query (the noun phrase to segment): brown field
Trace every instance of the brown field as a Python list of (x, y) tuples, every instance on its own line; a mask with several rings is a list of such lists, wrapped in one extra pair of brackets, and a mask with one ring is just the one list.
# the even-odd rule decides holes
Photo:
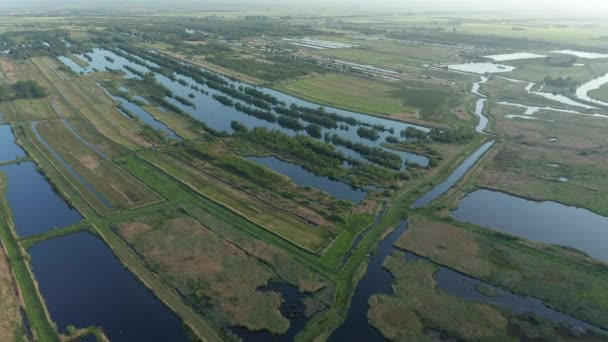
[[(286, 207), (277, 200), (268, 202), (278, 206), (276, 207), (259, 200), (247, 192), (220, 180), (205, 172), (186, 164), (168, 155), (161, 154), (146, 153), (142, 155), (149, 161), (195, 189), (202, 194), (219, 202), (236, 212), (301, 246), (312, 251), (316, 252), (326, 243), (327, 237), (320, 233), (321, 230), (331, 229), (332, 225), (322, 217), (306, 208), (292, 203), (292, 209), (281, 210)], [(322, 227), (315, 228), (297, 216), (302, 216)], [(297, 210), (292, 213), (293, 209)]]
[(253, 330), (265, 329), (275, 333), (283, 333), (288, 329), (289, 322), (278, 310), (281, 304), (281, 296), (278, 292), (256, 290), (271, 281), (287, 282), (297, 285), (302, 291), (309, 292), (317, 291), (327, 286), (326, 282), (321, 278), (290, 258), (278, 249), (261, 241), (253, 239), (229, 224), (198, 208), (189, 206), (177, 210), (171, 209), (117, 225), (117, 231), (144, 259), (150, 267), (184, 294), (190, 303), (197, 308), (204, 308), (207, 316), (221, 326), (243, 326)]
[(87, 119), (97, 131), (116, 144), (122, 145), (130, 149), (136, 149), (140, 147), (148, 147), (153, 144), (140, 135), (141, 129), (138, 123), (125, 117), (118, 112), (112, 99), (108, 97), (100, 86), (91, 77), (73, 77), (57, 70), (58, 64), (56, 60), (48, 58), (34, 59), (31, 64), (35, 66), (39, 74), (44, 75), (40, 81), (41, 84), (45, 84), (49, 91), (49, 98), (44, 100), (49, 104), (53, 104), (41, 112), (56, 117)]
[(152, 228), (143, 223), (121, 225), (119, 233), (142, 254), (144, 258), (162, 274), (169, 274), (179, 289), (183, 291), (201, 306), (211, 305), (218, 315), (225, 315), (228, 325), (241, 325), (253, 330), (268, 329), (276, 333), (286, 332), (289, 322), (279, 313), (280, 297), (275, 293), (262, 293), (255, 290), (264, 285), (272, 278), (272, 271), (233, 245), (228, 243), (192, 219), (185, 217), (167, 219), (159, 228)]

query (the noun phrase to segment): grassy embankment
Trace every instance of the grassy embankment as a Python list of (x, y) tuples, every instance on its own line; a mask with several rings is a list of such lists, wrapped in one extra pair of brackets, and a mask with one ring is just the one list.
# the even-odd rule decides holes
[[(10, 265), (9, 266), (6, 244), (1, 242), (2, 250), (0, 254), (0, 339), (8, 341), (19, 341), (24, 340), (24, 335), (26, 334), (20, 313), (22, 306), (21, 299), (18, 293), (18, 286)], [(5, 224), (1, 224), (0, 229), (8, 229)], [(1, 217), (0, 219), (4, 221), (4, 217)]]

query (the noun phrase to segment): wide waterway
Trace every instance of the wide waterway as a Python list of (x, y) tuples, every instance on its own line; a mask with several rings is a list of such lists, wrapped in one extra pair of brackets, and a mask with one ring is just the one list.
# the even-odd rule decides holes
[(42, 242), (33, 246), (29, 250), (33, 271), (53, 321), (57, 323), (58, 331), (63, 332), (70, 324), (80, 328), (91, 326), (100, 326), (111, 341), (188, 341), (186, 333), (182, 326), (182, 321), (147, 288), (134, 277), (121, 263), (107, 246), (98, 238), (85, 232)]
[(5, 196), (12, 213), (18, 235), (22, 237), (43, 233), (53, 229), (76, 223), (81, 220), (80, 214), (66, 203), (54, 190), (41, 173), (36, 169), (36, 165), (32, 162), (22, 162), (24, 163), (5, 165), (0, 168), (6, 175), (7, 181)]
[(534, 241), (565, 246), (580, 250), (597, 259), (608, 263), (608, 218), (599, 215), (585, 209), (573, 207), (550, 201), (538, 202), (495, 191), (482, 189), (470, 193), (460, 201), (459, 207), (451, 214), (458, 220), (496, 229), (512, 235)]
[(5, 162), (14, 160), (22, 158), (26, 156), (22, 148), (15, 143), (15, 137), (13, 133), (10, 125), (0, 125), (0, 162)]

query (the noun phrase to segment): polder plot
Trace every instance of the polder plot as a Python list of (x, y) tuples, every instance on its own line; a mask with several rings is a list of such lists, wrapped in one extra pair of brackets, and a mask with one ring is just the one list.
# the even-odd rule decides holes
[(44, 154), (78, 192), (83, 199), (100, 214), (105, 215), (110, 214), (122, 209), (135, 208), (162, 201), (161, 197), (142, 183), (112, 162), (88, 146), (85, 140), (75, 134), (64, 121), (34, 122), (27, 129), (29, 139), (35, 142), (36, 148)]

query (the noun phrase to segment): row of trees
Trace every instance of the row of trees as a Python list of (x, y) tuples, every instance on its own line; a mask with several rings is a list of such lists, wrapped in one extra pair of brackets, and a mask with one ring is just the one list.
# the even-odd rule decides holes
[(331, 142), (336, 145), (340, 145), (355, 151), (359, 153), (362, 157), (371, 162), (394, 170), (400, 170), (403, 164), (401, 157), (395, 153), (389, 152), (379, 147), (371, 147), (361, 143), (355, 143), (349, 140), (342, 138), (336, 134), (330, 135), (326, 133), (325, 140)]

